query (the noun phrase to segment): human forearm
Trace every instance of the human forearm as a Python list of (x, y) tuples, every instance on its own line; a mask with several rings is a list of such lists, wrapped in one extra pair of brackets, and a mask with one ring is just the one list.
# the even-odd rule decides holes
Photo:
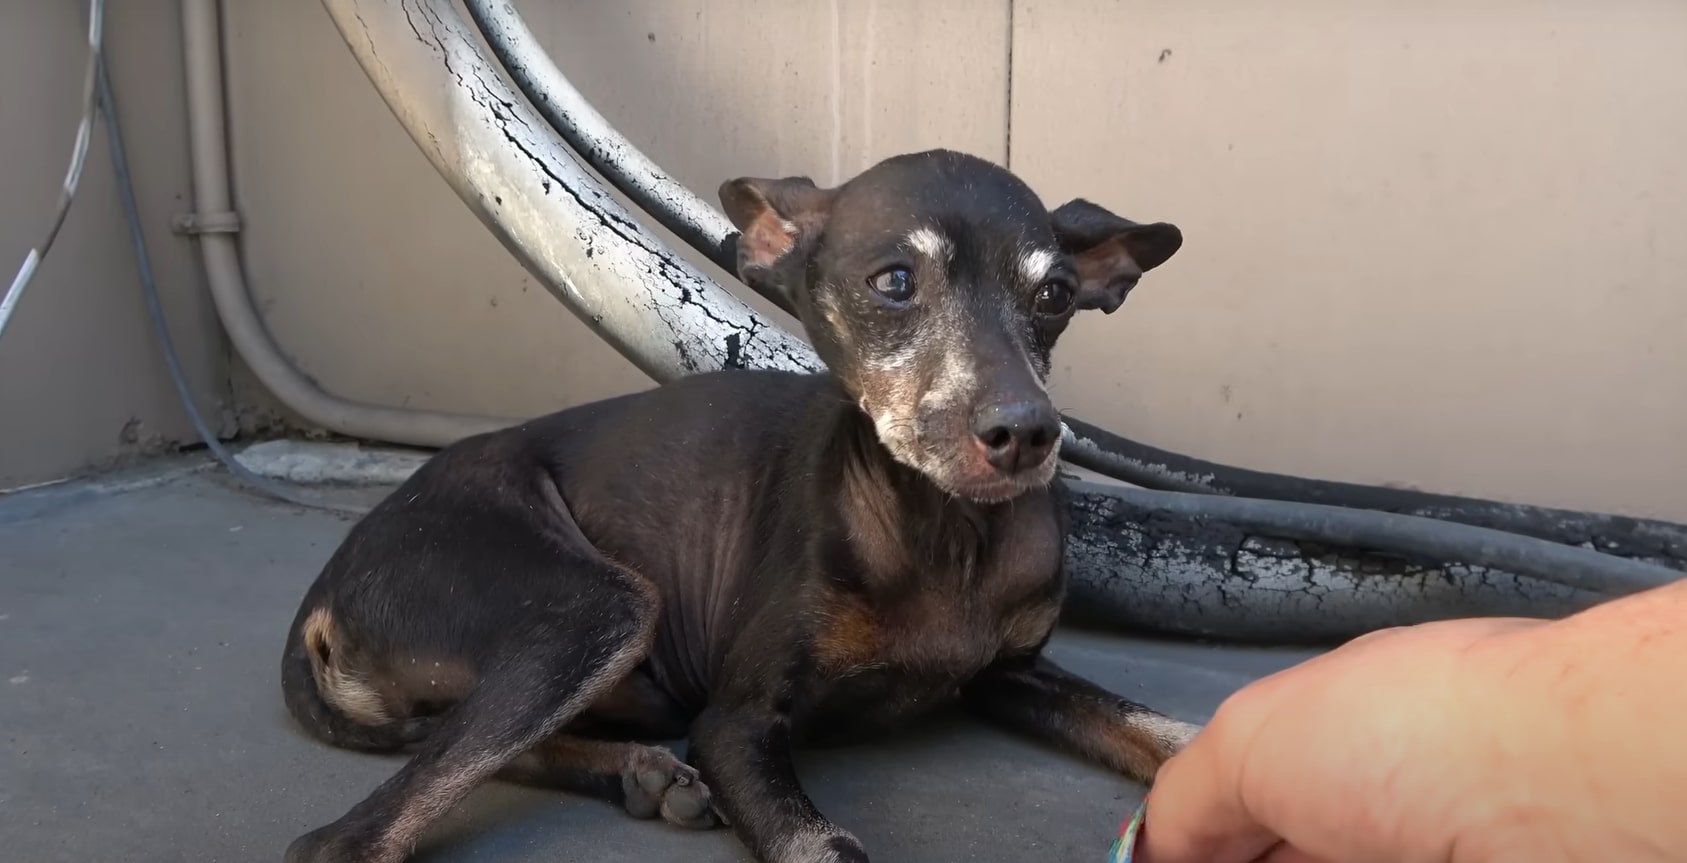
[(1471, 658), (1480, 671), (1470, 676), (1471, 686), (1480, 688), (1478, 719), (1489, 721), (1499, 755), (1495, 781), (1514, 783), (1508, 794), (1518, 828), (1545, 819), (1552, 823), (1532, 826), (1558, 833), (1571, 860), (1671, 860), (1687, 842), (1687, 820), (1679, 815), (1680, 802), (1687, 797), (1687, 741), (1675, 729), (1687, 710), (1687, 583), (1678, 583), (1604, 604), (1562, 620), (1514, 631), (1481, 646)]

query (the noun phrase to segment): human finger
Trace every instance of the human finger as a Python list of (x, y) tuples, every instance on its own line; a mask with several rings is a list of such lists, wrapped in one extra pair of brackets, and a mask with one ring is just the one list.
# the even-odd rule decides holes
[(1277, 837), (1253, 818), (1244, 805), (1240, 787), (1240, 761), (1233, 754), (1246, 752), (1246, 743), (1236, 743), (1234, 737), (1251, 737), (1254, 731), (1247, 726), (1246, 711), (1227, 703), (1204, 729), (1158, 771), (1147, 800), (1135, 861), (1142, 863), (1252, 863), (1279, 842)]

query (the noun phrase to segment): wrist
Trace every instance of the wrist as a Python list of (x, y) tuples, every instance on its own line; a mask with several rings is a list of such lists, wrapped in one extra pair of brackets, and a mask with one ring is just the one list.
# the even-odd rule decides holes
[[(1538, 849), (1547, 860), (1644, 862), (1669, 859), (1662, 850), (1687, 844), (1687, 827), (1658, 788), (1687, 788), (1687, 750), (1663, 732), (1663, 717), (1683, 715), (1687, 702), (1674, 687), (1687, 643), (1673, 645), (1661, 652), (1652, 644), (1660, 620), (1646, 601), (1613, 603), (1565, 619), (1503, 632), (1471, 648), (1468, 674), (1461, 674), (1468, 713), (1488, 758), (1474, 812), (1493, 853), (1472, 855), (1470, 860), (1509, 859), (1522, 848)], [(1679, 619), (1684, 609), (1676, 607), (1669, 619)]]

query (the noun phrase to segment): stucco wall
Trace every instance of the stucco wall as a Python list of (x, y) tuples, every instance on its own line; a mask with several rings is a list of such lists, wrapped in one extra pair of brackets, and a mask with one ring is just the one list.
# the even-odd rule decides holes
[[(49, 480), (192, 437), (152, 334), (110, 164), (103, 126), (95, 127), (78, 197), (50, 253), (14, 313), (0, 344), (0, 489)], [(166, 315), (198, 402), (215, 424), (230, 407), (223, 342), (189, 242), (170, 232), (170, 219), (187, 208), (190, 186), (179, 20), (173, 0), (133, 0), (106, 4), (107, 57), (120, 106), (131, 171)], [(9, 283), (29, 248), (41, 241), (60, 193), (79, 119), (86, 51), (86, 5), (73, 2), (16, 2), (0, 6), (0, 291)]]
[[(1064, 408), (1155, 444), (1251, 467), (1687, 520), (1687, 248), (1673, 241), (1687, 220), (1687, 6), (1663, 0), (1592, 4), (1511, 0), (1183, 4), (1162, 0), (783, 1), (523, 2), (527, 19), (573, 81), (646, 152), (706, 196), (728, 175), (804, 173), (832, 182), (891, 152), (945, 145), (1008, 161), (1054, 204), (1084, 194), (1134, 218), (1174, 220), (1186, 230), (1185, 251), (1146, 281), (1121, 314), (1079, 322), (1063, 344), (1055, 390)], [(364, 79), (319, 4), (237, 0), (228, 4), (231, 127), (249, 281), (277, 341), (324, 388), (359, 400), (525, 415), (649, 385), (530, 280), (440, 181)], [(173, 10), (149, 47), (158, 66), (158, 149), (181, 137)], [(78, 60), (66, 48), (52, 99), (0, 76), (0, 87), (29, 93), (71, 129)], [(38, 200), (50, 202), (67, 130), (26, 152)], [(41, 335), (30, 345), (0, 344), (0, 414), (21, 401), (7, 352), (64, 350), (65, 336)], [(102, 347), (82, 359), (85, 369), (136, 372), (136, 360)], [(153, 181), (185, 178), (185, 147)], [(134, 298), (115, 270), (98, 290)], [(18, 204), (0, 202), (12, 245)], [(75, 386), (51, 382), (41, 392), (67, 401)], [(81, 428), (80, 406), (59, 427)], [(84, 325), (73, 315), (44, 332)]]
[(1587, 3), (1514, 0), (1300, 0), (1273, 4), (1017, 0), (1014, 33), (1013, 166), (1053, 199), (1080, 192), (1186, 229), (1185, 250), (1136, 294), (1123, 321), (1085, 321), (1067, 338), (1059, 390), (1079, 413), (1162, 446), (1264, 469), (1687, 519), (1687, 245), (1676, 241), (1687, 219), (1687, 5), (1663, 0)]

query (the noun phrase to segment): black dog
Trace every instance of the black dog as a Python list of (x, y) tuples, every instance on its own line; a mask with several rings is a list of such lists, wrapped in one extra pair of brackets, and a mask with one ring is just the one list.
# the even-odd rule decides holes
[[(740, 276), (788, 297), (830, 374), (725, 371), (571, 409), (447, 447), (354, 527), (305, 596), (286, 643), (281, 682), (289, 710), (318, 739), (355, 750), (416, 752), (410, 762), (340, 819), (293, 842), (288, 861), (402, 861), (425, 829), (478, 784), (496, 776), (601, 796), (636, 814), (702, 829), (725, 819), (762, 862), (821, 863), (868, 860), (859, 841), (818, 812), (793, 774), (791, 748), (877, 731), (950, 702), (1145, 781), (1195, 730), (1058, 669), (1041, 655), (1061, 608), (1065, 525), (1056, 476), (1061, 425), (1044, 387), (1052, 346), (1078, 309), (1116, 310), (1141, 275), (1178, 251), (1182, 234), (1170, 223), (1136, 224), (1080, 199), (1051, 212), (1008, 170), (963, 154), (935, 151), (889, 159), (834, 190), (801, 179), (728, 181), (719, 194), (740, 235)], [(686, 738), (694, 770), (664, 749), (629, 741)]]

